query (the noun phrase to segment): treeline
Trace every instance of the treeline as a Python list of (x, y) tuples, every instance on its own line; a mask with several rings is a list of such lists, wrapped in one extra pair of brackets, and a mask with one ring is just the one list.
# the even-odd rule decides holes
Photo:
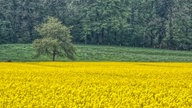
[(60, 19), (62, 23), (70, 27), (73, 37), (73, 41), (76, 43), (94, 44), (111, 45), (131, 46), (142, 47), (149, 47), (162, 48), (173, 49), (188, 50), (192, 49), (192, 0), (0, 0), (0, 43), (31, 43), (35, 39), (39, 37), (34, 28), (35, 26), (40, 24), (44, 22), (48, 16), (52, 16)]

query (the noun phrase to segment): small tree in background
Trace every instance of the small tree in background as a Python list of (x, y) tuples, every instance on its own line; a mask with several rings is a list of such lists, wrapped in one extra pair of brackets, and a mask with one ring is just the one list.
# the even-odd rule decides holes
[(52, 60), (55, 61), (56, 56), (66, 57), (72, 60), (74, 60), (75, 56), (75, 50), (74, 45), (73, 45), (71, 40), (72, 36), (70, 34), (70, 29), (63, 25), (62, 24), (57, 18), (52, 17), (48, 17), (48, 18), (47, 22), (40, 25), (36, 27), (35, 26), (36, 31), (43, 37), (40, 39), (36, 39), (33, 43), (33, 45), (36, 50), (36, 55), (37, 57), (43, 54), (45, 54), (51, 56), (52, 56)]

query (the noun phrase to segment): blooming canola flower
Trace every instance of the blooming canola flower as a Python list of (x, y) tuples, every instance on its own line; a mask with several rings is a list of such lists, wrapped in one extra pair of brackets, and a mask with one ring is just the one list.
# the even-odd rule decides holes
[(2, 62), (0, 65), (0, 108), (4, 108), (13, 107), (13, 108), (22, 107), (32, 108), (37, 107), (50, 108), (48, 107), (61, 108), (65, 107), (70, 108), (81, 107), (85, 108), (90, 107), (96, 108), (105, 107), (112, 107), (116, 108), (123, 107), (129, 108), (130, 107), (181, 107), (190, 108), (192, 105), (192, 63), (156, 63), (134, 62), (40, 62), (6, 63)]

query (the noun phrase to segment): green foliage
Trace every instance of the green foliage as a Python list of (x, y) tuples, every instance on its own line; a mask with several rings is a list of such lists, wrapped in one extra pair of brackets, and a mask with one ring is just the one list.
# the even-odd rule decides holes
[(36, 48), (37, 56), (40, 56), (42, 54), (46, 54), (53, 57), (52, 60), (55, 61), (55, 57), (58, 56), (67, 57), (72, 60), (75, 59), (75, 49), (71, 41), (72, 36), (70, 34), (70, 29), (63, 25), (61, 23), (59, 20), (53, 17), (48, 17), (48, 19), (46, 23), (41, 24), (41, 25), (36, 27), (37, 32), (42, 36), (42, 39), (36, 39), (33, 43), (35, 50)]
[(192, 50), (192, 19), (192, 1), (190, 0), (21, 0), (0, 0), (0, 44), (7, 43), (30, 43), (36, 39), (40, 37), (35, 30), (35, 26), (40, 24), (49, 16), (53, 16), (59, 19), (62, 23), (69, 27), (72, 26), (71, 33), (73, 36), (73, 41), (76, 43), (94, 44), (111, 45), (130, 46), (143, 47), (160, 48), (186, 50)]
[(82, 4), (85, 8), (82, 9), (82, 13), (84, 16), (85, 17), (81, 20), (82, 24), (82, 31), (81, 38), (84, 39), (85, 43), (104, 44), (121, 44), (123, 39), (122, 40), (120, 36), (117, 35), (120, 34), (122, 30), (125, 30), (129, 28), (129, 24), (127, 23), (127, 19), (129, 15), (128, 11), (129, 9), (130, 8), (126, 6), (126, 2), (125, 1), (113, 0), (107, 0), (103, 1), (99, 0), (95, 0), (91, 2), (87, 2)]

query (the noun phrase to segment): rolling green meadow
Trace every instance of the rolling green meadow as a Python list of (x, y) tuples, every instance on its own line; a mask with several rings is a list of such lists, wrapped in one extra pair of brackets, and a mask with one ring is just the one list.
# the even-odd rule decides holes
[[(191, 62), (192, 60), (192, 52), (188, 51), (184, 51), (168, 50), (161, 49), (143, 48), (126, 47), (112, 46), (91, 45), (75, 45), (76, 51), (76, 57), (75, 61), (97, 61), (95, 62), (102, 61), (111, 61), (138, 62)], [(45, 55), (40, 56), (39, 58), (35, 58), (34, 55), (35, 55), (35, 51), (32, 45), (30, 44), (2, 44), (4, 45), (0, 45), (0, 61), (14, 61), (18, 62), (27, 61), (33, 62), (31, 61), (51, 61), (51, 58)], [(56, 61), (72, 61), (66, 58), (56, 57)]]

